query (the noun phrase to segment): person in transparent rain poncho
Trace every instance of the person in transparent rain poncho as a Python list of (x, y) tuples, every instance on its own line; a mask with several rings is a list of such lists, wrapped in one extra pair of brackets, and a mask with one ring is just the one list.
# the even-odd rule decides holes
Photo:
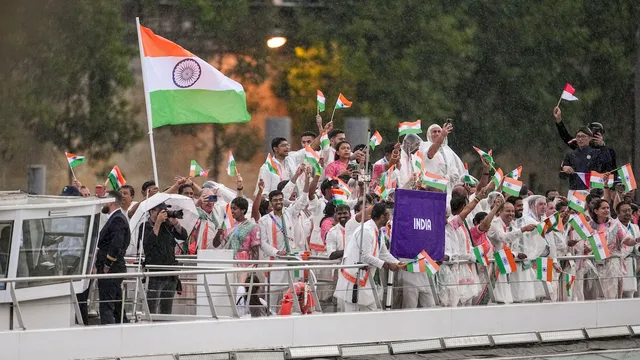
[[(531, 302), (539, 298), (545, 297), (544, 289), (537, 279), (534, 267), (536, 258), (543, 257), (553, 257), (556, 255), (550, 253), (551, 249), (544, 237), (541, 236), (538, 231), (525, 232), (512, 245), (512, 250), (519, 253), (526, 255), (526, 259), (517, 264), (519, 270), (515, 273), (511, 274), (510, 283), (514, 302)], [(522, 226), (537, 226), (542, 220), (546, 210), (546, 197), (539, 195), (527, 197), (524, 203)]]
[[(600, 285), (600, 293), (607, 299), (614, 299), (622, 296), (622, 278), (626, 275), (626, 271), (621, 260), (627, 256), (637, 247), (636, 241), (629, 233), (625, 227), (616, 219), (611, 218), (609, 202), (603, 199), (599, 199), (592, 202), (590, 225), (594, 232), (604, 232), (610, 254), (610, 257), (601, 261), (594, 261)], [(585, 252), (589, 251), (590, 247), (587, 242)]]
[(546, 298), (546, 292), (544, 288), (546, 285), (549, 295), (549, 299), (553, 302), (558, 301), (558, 298), (562, 296), (559, 292), (559, 275), (563, 270), (557, 256), (562, 256), (566, 255), (567, 243), (567, 230), (565, 225), (568, 219), (568, 208), (566, 202), (546, 200), (547, 204), (545, 213), (542, 220), (554, 216), (558, 212), (560, 221), (563, 223), (563, 226), (558, 226), (545, 233), (544, 238), (546, 242), (545, 248), (539, 257), (553, 258), (553, 270), (552, 282), (537, 281), (535, 284), (536, 296), (540, 301)]
[[(495, 252), (507, 247), (511, 247), (522, 237), (523, 233), (529, 232), (535, 230), (535, 225), (531, 224), (518, 229), (514, 225), (515, 209), (513, 203), (505, 202), (499, 213), (499, 217), (494, 218), (487, 233), (487, 238), (493, 246)], [(508, 278), (514, 274), (505, 275), (495, 272), (490, 276), (495, 277), (495, 282), (494, 293), (496, 302), (507, 304), (512, 303), (514, 300)], [(514, 251), (514, 257), (523, 258), (527, 255), (517, 253)]]
[(414, 134), (407, 134), (402, 141), (400, 159), (396, 166), (394, 173), (397, 173), (398, 188), (412, 189), (414, 185), (414, 173), (419, 172), (413, 164), (413, 160), (422, 142), (421, 138)]
[(467, 216), (486, 195), (495, 184), (491, 183), (477, 192), (477, 196), (470, 202), (465, 196), (455, 195), (451, 201), (451, 216), (449, 216), (445, 230), (445, 260), (452, 263), (442, 265), (438, 274), (438, 281), (440, 298), (445, 306), (455, 307), (459, 305), (471, 305), (473, 299), (479, 295), (482, 290), (476, 267), (471, 261), (474, 261), (472, 240), (468, 230), (468, 226), (464, 222)]
[(421, 152), (424, 160), (424, 170), (444, 177), (448, 179), (447, 194), (450, 198), (453, 188), (465, 174), (464, 164), (458, 156), (448, 145), (448, 135), (453, 129), (452, 123), (445, 123), (444, 128), (436, 124), (431, 125), (427, 130), (427, 141), (421, 143), (419, 151)]

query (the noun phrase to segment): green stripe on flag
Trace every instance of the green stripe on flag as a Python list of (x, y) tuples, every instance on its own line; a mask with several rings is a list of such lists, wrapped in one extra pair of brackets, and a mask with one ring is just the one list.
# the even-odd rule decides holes
[(158, 90), (150, 93), (150, 97), (153, 128), (168, 125), (196, 124), (201, 123), (242, 123), (251, 121), (251, 117), (246, 108), (246, 93), (233, 90), (218, 91), (193, 89), (191, 90)]

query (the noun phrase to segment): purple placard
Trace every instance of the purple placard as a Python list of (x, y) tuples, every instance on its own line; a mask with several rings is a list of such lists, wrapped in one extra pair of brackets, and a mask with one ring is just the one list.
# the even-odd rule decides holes
[(394, 199), (394, 211), (390, 252), (394, 257), (412, 259), (424, 249), (433, 260), (440, 261), (444, 258), (446, 216), (446, 194), (442, 193), (400, 189), (396, 189)]

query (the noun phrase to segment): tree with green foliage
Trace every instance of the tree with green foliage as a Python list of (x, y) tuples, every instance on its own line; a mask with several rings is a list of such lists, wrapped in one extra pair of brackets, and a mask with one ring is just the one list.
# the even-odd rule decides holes
[(58, 150), (86, 155), (93, 160), (108, 159), (113, 153), (122, 152), (142, 137), (142, 131), (134, 119), (138, 111), (126, 98), (126, 90), (134, 84), (132, 71), (128, 68), (136, 49), (123, 45), (124, 25), (121, 19), (119, 5), (108, 0), (99, 0), (88, 2), (70, 2), (58, 0), (49, 0), (40, 10), (27, 12), (28, 17), (47, 18), (37, 26), (38, 33), (24, 39), (25, 59), (16, 66), (14, 75), (19, 77), (26, 92), (21, 99), (20, 117), (39, 140), (52, 143)]

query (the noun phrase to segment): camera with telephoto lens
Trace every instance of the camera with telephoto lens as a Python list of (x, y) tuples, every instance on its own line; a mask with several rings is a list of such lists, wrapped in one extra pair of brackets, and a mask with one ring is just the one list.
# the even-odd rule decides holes
[(183, 219), (184, 214), (183, 210), (167, 210), (166, 212), (168, 218)]

